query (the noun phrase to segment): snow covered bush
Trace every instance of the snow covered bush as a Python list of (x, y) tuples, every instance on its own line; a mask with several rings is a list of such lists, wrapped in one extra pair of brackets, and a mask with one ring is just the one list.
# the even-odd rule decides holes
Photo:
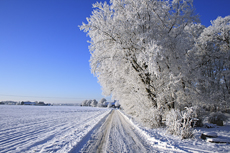
[(173, 109), (169, 111), (166, 117), (166, 120), (167, 132), (171, 134), (179, 136), (183, 139), (190, 138), (193, 136), (193, 130), (191, 124), (192, 124), (192, 120), (193, 108), (185, 108), (187, 109), (183, 111), (175, 110)]
[(208, 122), (213, 124), (217, 124), (219, 126), (223, 126), (223, 122), (228, 120), (227, 115), (226, 117), (223, 113), (219, 112), (215, 112), (211, 113), (208, 119)]
[(169, 111), (166, 116), (166, 120), (167, 132), (171, 134), (178, 135), (180, 135), (180, 129), (182, 120), (180, 111), (179, 110), (175, 110), (173, 109)]

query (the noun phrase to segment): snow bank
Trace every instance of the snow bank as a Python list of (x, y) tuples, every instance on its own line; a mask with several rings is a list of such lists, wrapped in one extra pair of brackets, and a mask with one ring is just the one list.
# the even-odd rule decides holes
[(217, 133), (218, 137), (218, 140), (223, 141), (229, 142), (230, 140), (230, 122), (226, 122), (225, 126), (217, 126), (214, 128), (208, 128), (200, 127), (195, 128), (194, 138), (190, 139), (181, 140), (179, 137), (171, 135), (166, 134), (166, 130), (162, 128), (154, 129), (149, 129), (144, 127), (140, 125), (132, 119), (132, 118), (120, 111), (124, 116), (127, 120), (129, 120), (134, 127), (134, 128), (138, 130), (140, 134), (141, 135), (150, 142), (153, 147), (160, 148), (163, 150), (168, 149), (170, 153), (171, 152), (198, 152), (196, 153), (202, 152), (206, 153), (210, 152), (214, 152), (223, 153), (230, 152), (230, 144), (228, 143), (211, 143), (201, 139), (200, 136), (203, 133), (207, 133), (212, 134)]
[(207, 138), (206, 140), (207, 142), (218, 143), (230, 143), (230, 140), (226, 139), (216, 138)]

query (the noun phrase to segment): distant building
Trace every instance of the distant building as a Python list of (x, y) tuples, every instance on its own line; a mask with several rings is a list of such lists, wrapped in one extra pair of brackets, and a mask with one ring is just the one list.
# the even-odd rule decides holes
[(115, 108), (120, 108), (120, 105), (115, 106), (117, 105), (115, 104), (119, 101), (114, 100), (114, 102), (105, 102), (105, 107), (108, 107), (108, 105), (111, 105), (109, 107)]
[(36, 105), (36, 102), (24, 101), (26, 102), (22, 101), (21, 104), (22, 105)]
[(38, 102), (38, 105), (45, 105), (45, 103), (43, 102)]
[(22, 100), (21, 105), (31, 105), (44, 106), (51, 106), (48, 104), (43, 103), (45, 102), (36, 102), (38, 101), (34, 102), (27, 101), (23, 101)]
[(13, 101), (2, 101), (1, 100), (0, 105), (29, 105), (44, 106), (51, 106), (51, 104), (45, 104), (45, 103), (41, 101), (40, 102), (34, 101), (36, 102), (26, 101), (17, 102)]
[(14, 101), (1, 101), (0, 104), (3, 105), (16, 105), (18, 103)]

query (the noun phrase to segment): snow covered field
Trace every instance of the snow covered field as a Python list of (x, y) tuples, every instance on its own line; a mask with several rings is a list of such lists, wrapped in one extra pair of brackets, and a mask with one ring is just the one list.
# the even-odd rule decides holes
[(14, 106), (0, 105), (0, 153), (7, 152), (71, 152), (71, 150), (76, 150), (84, 144), (93, 128), (100, 126), (98, 123), (109, 114), (110, 110), (108, 109), (85, 107), (52, 106)]
[(148, 129), (141, 126), (118, 110), (114, 110), (102, 108), (67, 106), (14, 106), (0, 105), (0, 153), (11, 152), (61, 152), (77, 152), (84, 151), (97, 152), (98, 148), (105, 152), (177, 152), (230, 152), (230, 144), (219, 144), (206, 142), (198, 137), (204, 132), (216, 132), (219, 137), (230, 140), (230, 122), (226, 123), (226, 125), (222, 127), (210, 128), (197, 128), (194, 139), (182, 140), (175, 136), (166, 134), (164, 129)]

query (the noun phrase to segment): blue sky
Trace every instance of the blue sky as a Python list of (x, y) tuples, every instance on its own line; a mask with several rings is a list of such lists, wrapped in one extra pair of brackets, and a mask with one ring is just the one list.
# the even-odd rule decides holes
[[(103, 97), (100, 85), (97, 83), (97, 79), (91, 74), (89, 64), (90, 55), (88, 49), (88, 45), (87, 41), (89, 39), (84, 32), (80, 31), (78, 25), (82, 25), (82, 22), (86, 22), (86, 17), (89, 17), (92, 11), (92, 5), (97, 0), (1, 0), (0, 3), (0, 101), (9, 100), (21, 101), (25, 100), (36, 101), (44, 101), (47, 103), (78, 103), (85, 99), (95, 99), (99, 100)], [(230, 15), (230, 0), (194, 0), (194, 5), (198, 14), (200, 15), (201, 23), (206, 26), (210, 26), (210, 20), (214, 20), (219, 16), (223, 16)]]

